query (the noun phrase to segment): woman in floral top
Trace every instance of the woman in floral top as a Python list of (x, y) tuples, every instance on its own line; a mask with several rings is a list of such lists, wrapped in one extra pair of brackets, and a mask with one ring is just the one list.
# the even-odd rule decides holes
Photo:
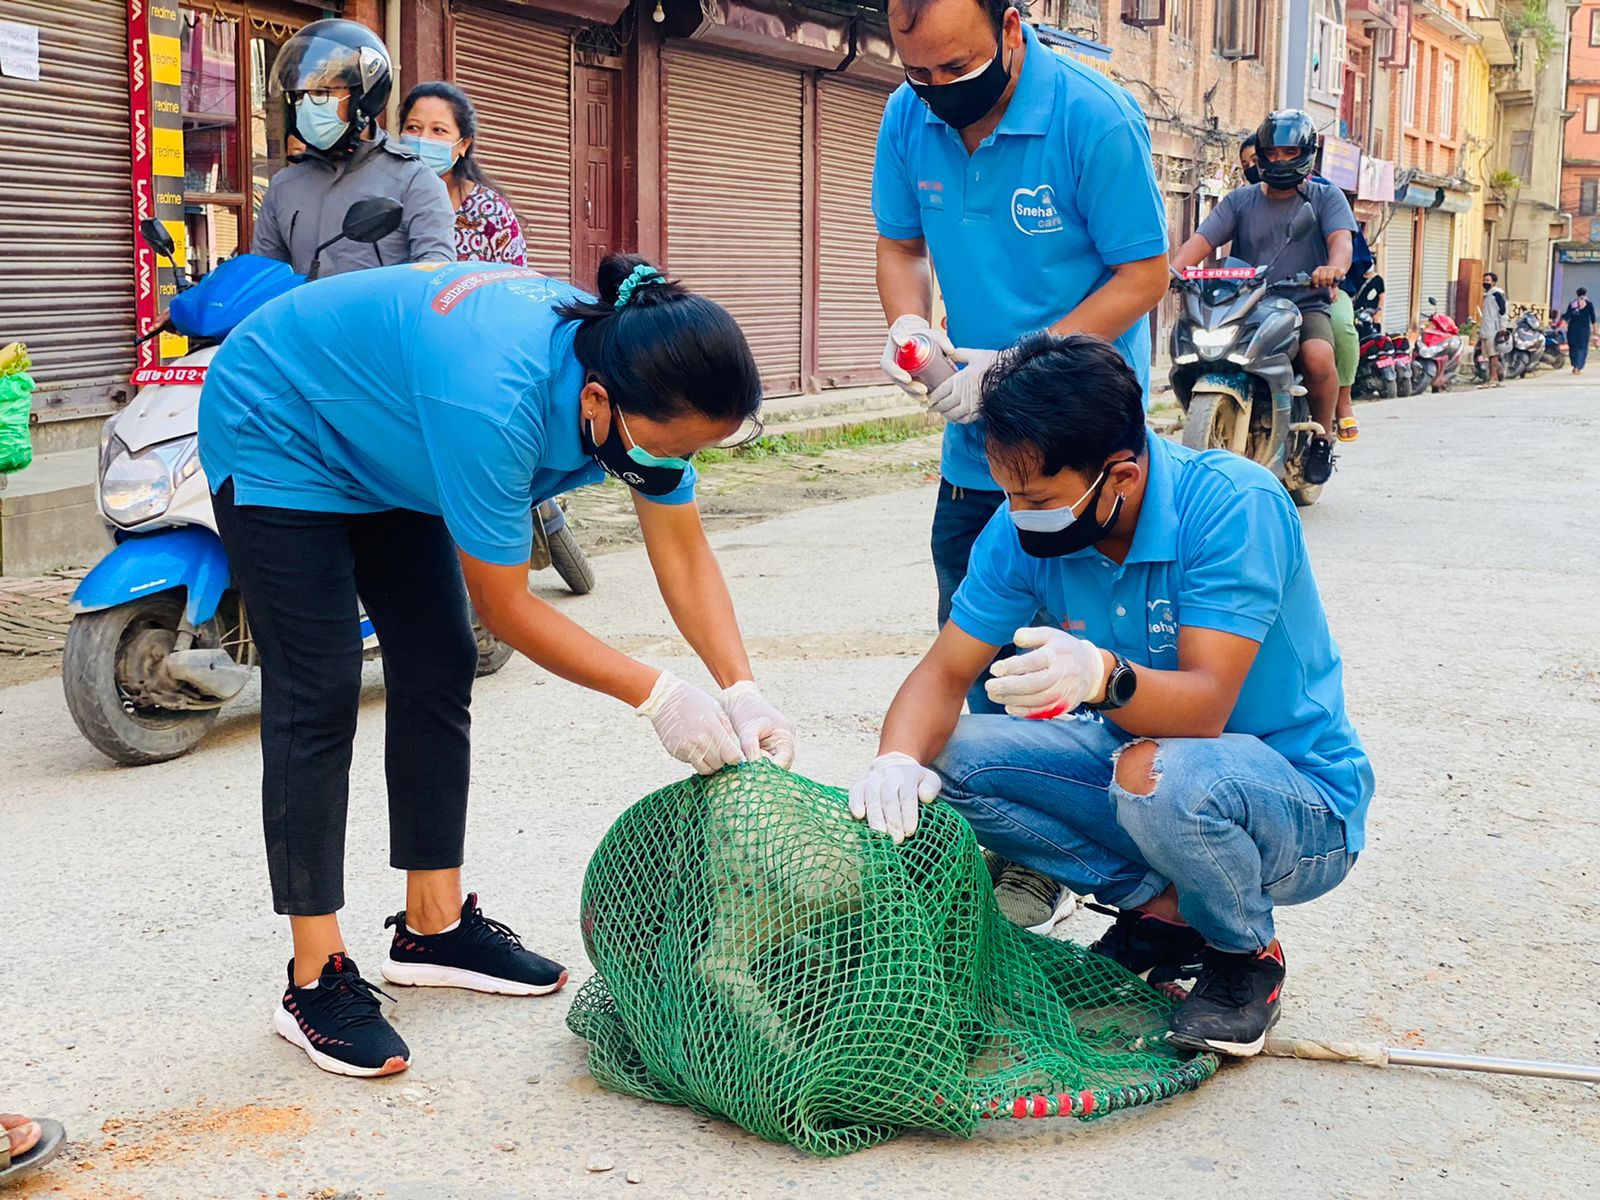
[(477, 129), (476, 114), (469, 98), (461, 89), (439, 80), (416, 85), (407, 96), (400, 111), (401, 141), (445, 180), (456, 214), (455, 238), (458, 259), (526, 265), (526, 247), (517, 218), (509, 202), (495, 189), (472, 152)]

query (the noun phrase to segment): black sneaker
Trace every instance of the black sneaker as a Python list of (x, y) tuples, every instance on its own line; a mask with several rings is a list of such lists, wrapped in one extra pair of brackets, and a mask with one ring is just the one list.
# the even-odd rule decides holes
[(1331, 477), (1334, 461), (1332, 440), (1325, 436), (1314, 436), (1302, 454), (1301, 473), (1306, 484), (1314, 486), (1325, 484)]
[(355, 962), (342, 952), (330, 955), (317, 982), (301, 988), (294, 985), (294, 962), (290, 960), (288, 986), (275, 1016), (275, 1027), (280, 1036), (303, 1049), (314, 1064), (324, 1070), (342, 1075), (363, 1077), (391, 1075), (408, 1069), (410, 1049), (381, 1013), (379, 995), (388, 995), (361, 977)]
[(1208, 948), (1199, 980), (1188, 998), (1172, 1016), (1168, 1042), (1187, 1049), (1213, 1051), (1230, 1056), (1247, 1057), (1260, 1053), (1267, 1033), (1280, 1016), (1280, 997), (1286, 973), (1283, 952), (1277, 939), (1257, 954), (1235, 954)]
[(569, 979), (566, 968), (525, 948), (518, 936), (506, 926), (483, 916), (475, 892), (466, 898), (457, 927), (436, 935), (421, 935), (407, 928), (404, 910), (385, 920), (385, 928), (394, 927), (395, 934), (382, 969), (383, 978), (392, 983), (410, 986), (454, 987), (507, 995), (543, 995), (558, 991)]
[(1090, 951), (1111, 959), (1154, 985), (1167, 985), (1194, 978), (1207, 947), (1203, 937), (1191, 927), (1163, 920), (1134, 909), (1118, 910), (1091, 903), (1087, 907), (1102, 914), (1115, 916), (1115, 923), (1098, 939), (1088, 947)]

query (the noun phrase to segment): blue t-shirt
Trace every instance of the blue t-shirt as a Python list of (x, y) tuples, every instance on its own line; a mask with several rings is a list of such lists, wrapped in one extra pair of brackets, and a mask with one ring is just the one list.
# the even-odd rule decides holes
[[(576, 323), (560, 320), (554, 309), (582, 292), (530, 269), (503, 263), (408, 264), (350, 273), (297, 288), (253, 313), (228, 338), (209, 367), (199, 407), (200, 459), (213, 491), (232, 477), (236, 504), (354, 513), (400, 508), (442, 516), (456, 544), (471, 556), (495, 564), (518, 564), (531, 554), (533, 508), (541, 501), (605, 477), (579, 444), (579, 396), (586, 374), (572, 351)], [(654, 502), (679, 505), (693, 500), (696, 477), (692, 466), (679, 489)]]
[(1195, 452), (1152, 436), (1149, 443), (1149, 480), (1127, 562), (1119, 565), (1092, 548), (1059, 558), (1036, 558), (1022, 551), (1007, 505), (1002, 505), (974, 545), (967, 576), (953, 599), (952, 620), (969, 635), (999, 647), (1043, 610), (1061, 627), (1142, 666), (1177, 670), (1180, 627), (1213, 629), (1251, 639), (1260, 645), (1225, 730), (1260, 738), (1310, 779), (1344, 823), (1348, 850), (1362, 849), (1366, 814), (1375, 784), (1371, 763), (1345, 710), (1340, 653), (1331, 635), (1295, 509), (1280, 483), (1261, 466), (1224, 451)]
[[(1136, 102), (1124, 89), (1074, 60), (1055, 54), (1025, 25), (1027, 49), (1020, 79), (996, 131), (969, 156), (957, 131), (941, 122), (906, 85), (889, 98), (878, 138), (872, 196), (878, 233), (896, 241), (925, 238), (946, 304), (949, 336), (958, 347), (997, 350), (1057, 322), (1109, 279), (1114, 266), (1163, 254), (1168, 246), (1165, 207), (1154, 178), (1148, 125)], [(946, 426), (941, 472), (952, 485), (996, 490), (985, 458), (983, 423)], [(1151, 352), (1149, 323), (1141, 318), (1116, 343), (1147, 389)]]

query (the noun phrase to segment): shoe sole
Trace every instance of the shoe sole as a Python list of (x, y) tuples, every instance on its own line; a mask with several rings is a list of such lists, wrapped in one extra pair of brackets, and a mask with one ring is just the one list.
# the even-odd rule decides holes
[(543, 985), (527, 984), (463, 969), (429, 964), (402, 962), (386, 957), (381, 968), (382, 978), (398, 986), (447, 987), (491, 994), (522, 996), (536, 996), (554, 994), (568, 983), (569, 973), (564, 970), (555, 983)]
[(1176, 1047), (1197, 1051), (1209, 1051), (1236, 1058), (1247, 1058), (1259, 1055), (1263, 1049), (1267, 1033), (1275, 1026), (1281, 1013), (1274, 1013), (1267, 1027), (1259, 1037), (1249, 1043), (1239, 1043), (1192, 1037), (1169, 1031), (1166, 1036), (1166, 1041)]
[(1067, 919), (1076, 911), (1078, 898), (1071, 890), (1063, 889), (1064, 899), (1058, 903), (1047, 920), (1039, 924), (1023, 927), (1029, 932), (1042, 935), (1049, 935), (1055, 927)]
[(276, 1032), (287, 1041), (303, 1050), (315, 1066), (327, 1072), (352, 1077), (379, 1077), (400, 1073), (409, 1068), (409, 1060), (396, 1055), (377, 1067), (361, 1067), (341, 1061), (315, 1048), (291, 1015), (280, 1007), (274, 1016), (274, 1027)]

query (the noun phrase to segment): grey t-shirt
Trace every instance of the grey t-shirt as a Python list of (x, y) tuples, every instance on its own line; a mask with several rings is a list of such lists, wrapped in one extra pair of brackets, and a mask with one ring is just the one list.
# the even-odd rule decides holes
[[(1353, 232), (1358, 228), (1345, 195), (1333, 185), (1308, 179), (1296, 195), (1279, 201), (1268, 197), (1265, 185), (1247, 185), (1226, 194), (1197, 230), (1214, 249), (1233, 243), (1229, 254), (1257, 266), (1265, 266), (1283, 245), (1290, 223), (1304, 200), (1310, 202), (1318, 218), (1320, 233), (1309, 235), (1283, 251), (1267, 277), (1270, 283), (1304, 272), (1309, 273), (1328, 262), (1326, 239), (1339, 229)], [(1304, 311), (1327, 311), (1331, 297), (1328, 288), (1305, 288), (1281, 292)]]

